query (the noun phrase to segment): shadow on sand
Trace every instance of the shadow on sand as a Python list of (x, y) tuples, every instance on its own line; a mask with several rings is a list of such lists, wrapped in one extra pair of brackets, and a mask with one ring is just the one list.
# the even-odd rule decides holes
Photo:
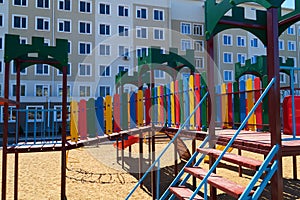
[[(299, 191), (300, 185), (300, 180), (287, 179), (285, 177), (283, 180), (284, 189), (283, 187), (284, 193), (284, 199), (291, 200), (300, 199), (300, 195)], [(160, 197), (173, 180), (175, 178), (174, 171), (174, 165), (169, 166), (165, 166), (161, 167), (160, 172)], [(138, 180), (139, 179), (139, 175), (138, 171), (139, 167), (138, 162), (139, 164), (139, 158), (124, 157), (124, 162), (127, 167), (123, 168)], [(152, 196), (151, 177), (151, 173), (149, 173), (145, 179), (143, 183), (143, 190)], [(267, 200), (271, 199), (271, 188), (269, 184), (264, 190), (260, 198), (259, 199)], [(226, 168), (235, 171), (239, 170), (236, 166), (228, 165), (221, 163), (218, 167)], [(236, 199), (224, 194), (217, 195), (217, 199), (224, 200), (231, 200)], [(149, 159), (142, 159), (143, 167), (144, 173), (149, 167)], [(252, 170), (243, 169), (243, 174), (246, 174), (252, 176), (255, 174)], [(178, 166), (178, 170), (182, 169), (185, 163), (186, 162), (179, 162)], [(192, 188), (192, 185), (188, 184), (187, 187)], [(119, 164), (121, 164), (121, 160), (119, 160)], [(202, 196), (204, 194), (199, 194)], [(153, 171), (156, 173), (156, 170)]]

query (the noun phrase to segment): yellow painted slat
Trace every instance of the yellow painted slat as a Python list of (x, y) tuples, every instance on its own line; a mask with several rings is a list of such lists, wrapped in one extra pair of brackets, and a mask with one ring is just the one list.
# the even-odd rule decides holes
[[(250, 90), (253, 90), (253, 83), (251, 78), (249, 78), (246, 82), (246, 91), (250, 91), (252, 92), (248, 92), (246, 93), (247, 95), (247, 109), (248, 107), (247, 113), (249, 113), (249, 112), (254, 105), (254, 92), (252, 91)], [(248, 126), (249, 130), (255, 131), (256, 130), (256, 126), (254, 124), (256, 123), (255, 116), (253, 113), (249, 119), (248, 124), (249, 124)]]
[(228, 128), (228, 99), (226, 93), (226, 85), (224, 82), (221, 86), (221, 94), (222, 94), (221, 98), (222, 104), (221, 102), (222, 108), (222, 116), (223, 128)]
[[(194, 91), (194, 75), (190, 75), (189, 82), (189, 99), (190, 106), (189, 108), (191, 114), (195, 108), (195, 104)], [(191, 115), (193, 116), (190, 119), (190, 129), (195, 129), (195, 115)]]
[(170, 94), (171, 102), (171, 123), (174, 128), (175, 124), (175, 85), (173, 80), (170, 85), (170, 90), (171, 96)]
[(70, 106), (70, 129), (71, 141), (73, 142), (77, 142), (79, 137), (78, 130), (78, 103), (75, 101), (71, 101)]
[(161, 113), (160, 111), (161, 103), (161, 99), (159, 98), (160, 94), (160, 91), (161, 89), (158, 85), (157, 90), (157, 101), (158, 99), (157, 104), (158, 117), (157, 120), (160, 125), (161, 123), (161, 119), (160, 121), (161, 117)]
[(111, 134), (112, 132), (112, 97), (108, 95), (108, 96), (105, 97), (105, 101), (106, 119), (105, 125), (106, 123), (106, 134)]
[(137, 109), (138, 107), (137, 112), (138, 112), (137, 115), (138, 126), (141, 126), (139, 127), (143, 126), (144, 122), (143, 124), (143, 115), (144, 117), (143, 110), (143, 91), (141, 90), (139, 90), (137, 94)]

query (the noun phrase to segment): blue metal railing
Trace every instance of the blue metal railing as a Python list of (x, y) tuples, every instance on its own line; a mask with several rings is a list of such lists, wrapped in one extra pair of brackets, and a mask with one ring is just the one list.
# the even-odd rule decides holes
[[(58, 143), (61, 141), (61, 137), (59, 135), (59, 126), (61, 125), (61, 121), (57, 117), (57, 115), (62, 113), (62, 109), (42, 109), (38, 108), (34, 109), (17, 109), (14, 107), (10, 107), (9, 110), (10, 115), (9, 118), (9, 131), (15, 135), (15, 141), (9, 146), (14, 146), (23, 141), (24, 145), (30, 141), (30, 144), (45, 143)], [(23, 133), (22, 135), (18, 126), (22, 128)]]
[(209, 177), (213, 172), (224, 156), (225, 154), (231, 146), (241, 131), (245, 126), (249, 119), (262, 101), (272, 86), (275, 82), (275, 80), (277, 79), (273, 78), (272, 79), (260, 97), (250, 111), (244, 120), (241, 124), (237, 131), (225, 147), (220, 155), (214, 163), (208, 172), (198, 186), (190, 198), (190, 199), (194, 199), (194, 198), (200, 190), (205, 183), (207, 183), (207, 181)]
[[(158, 169), (160, 166), (160, 160), (169, 148), (175, 141), (183, 129), (189, 121), (191, 117), (195, 114), (196, 111), (208, 96), (208, 92), (206, 92), (206, 93), (190, 115), (180, 127), (177, 132), (172, 139), (162, 151), (155, 161), (154, 161), (144, 174), (142, 177), (131, 191), (126, 197), (125, 199), (128, 200), (132, 195), (138, 187), (140, 185), (141, 185), (144, 180), (151, 170), (158, 164)], [(159, 191), (157, 191), (157, 199), (159, 199)], [(159, 186), (160, 185), (158, 181), (157, 186)], [(207, 141), (208, 141), (207, 137), (206, 140)], [(190, 163), (188, 162), (190, 164), (191, 164), (192, 160)], [(156, 179), (159, 180), (159, 179), (160, 178)], [(159, 174), (159, 169), (158, 172)]]

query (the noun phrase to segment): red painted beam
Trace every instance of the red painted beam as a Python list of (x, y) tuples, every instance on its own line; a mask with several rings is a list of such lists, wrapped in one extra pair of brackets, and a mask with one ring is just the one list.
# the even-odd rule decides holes
[(254, 24), (243, 23), (241, 22), (236, 22), (228, 20), (221, 20), (220, 19), (219, 24), (228, 25), (235, 26), (241, 28), (250, 28), (255, 29), (266, 30), (266, 26)]

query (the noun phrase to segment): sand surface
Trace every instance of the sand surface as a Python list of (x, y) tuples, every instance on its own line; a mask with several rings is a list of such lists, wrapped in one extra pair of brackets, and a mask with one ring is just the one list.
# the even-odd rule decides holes
[[(131, 156), (129, 156), (128, 148), (124, 151), (125, 157), (124, 165), (122, 168), (122, 161), (117, 161), (116, 154), (116, 150), (112, 144), (102, 144), (97, 147), (86, 147), (69, 151), (68, 156), (67, 185), (67, 198), (72, 200), (83, 199), (124, 199), (137, 182), (138, 162), (138, 144), (133, 144)], [(45, 153), (32, 153), (20, 154), (19, 159), (19, 199), (60, 199), (60, 160), (61, 162), (60, 152), (47, 152)], [(292, 158), (284, 158), (284, 199), (300, 199), (300, 181), (292, 180)], [(246, 186), (254, 172), (249, 170), (244, 170), (244, 176), (240, 178), (236, 172), (238, 166), (223, 162), (216, 172), (242, 185)], [(173, 170), (174, 156), (173, 147), (172, 147), (163, 158), (161, 165), (162, 168), (161, 173), (162, 177), (161, 184), (167, 186), (169, 182), (173, 177)], [(13, 191), (14, 155), (9, 155), (8, 160), (8, 166), (7, 199), (13, 199)], [(151, 199), (149, 192), (151, 189), (149, 179), (147, 179), (143, 190), (138, 188), (131, 199)], [(143, 157), (144, 171), (149, 165), (149, 160), (148, 145), (144, 142), (144, 150)], [(156, 146), (156, 157), (166, 144), (163, 142), (158, 142)], [(243, 155), (262, 160), (263, 156), (251, 153), (243, 152)], [(270, 192), (268, 187), (260, 199), (270, 199)], [(232, 199), (218, 190), (218, 199)], [(202, 167), (207, 168), (207, 164), (202, 164)], [(2, 163), (2, 150), (0, 157)], [(300, 160), (298, 159), (298, 166), (300, 166)], [(300, 175), (300, 169), (296, 170)], [(190, 146), (189, 141), (186, 142)], [(236, 171), (227, 170), (232, 169)]]

